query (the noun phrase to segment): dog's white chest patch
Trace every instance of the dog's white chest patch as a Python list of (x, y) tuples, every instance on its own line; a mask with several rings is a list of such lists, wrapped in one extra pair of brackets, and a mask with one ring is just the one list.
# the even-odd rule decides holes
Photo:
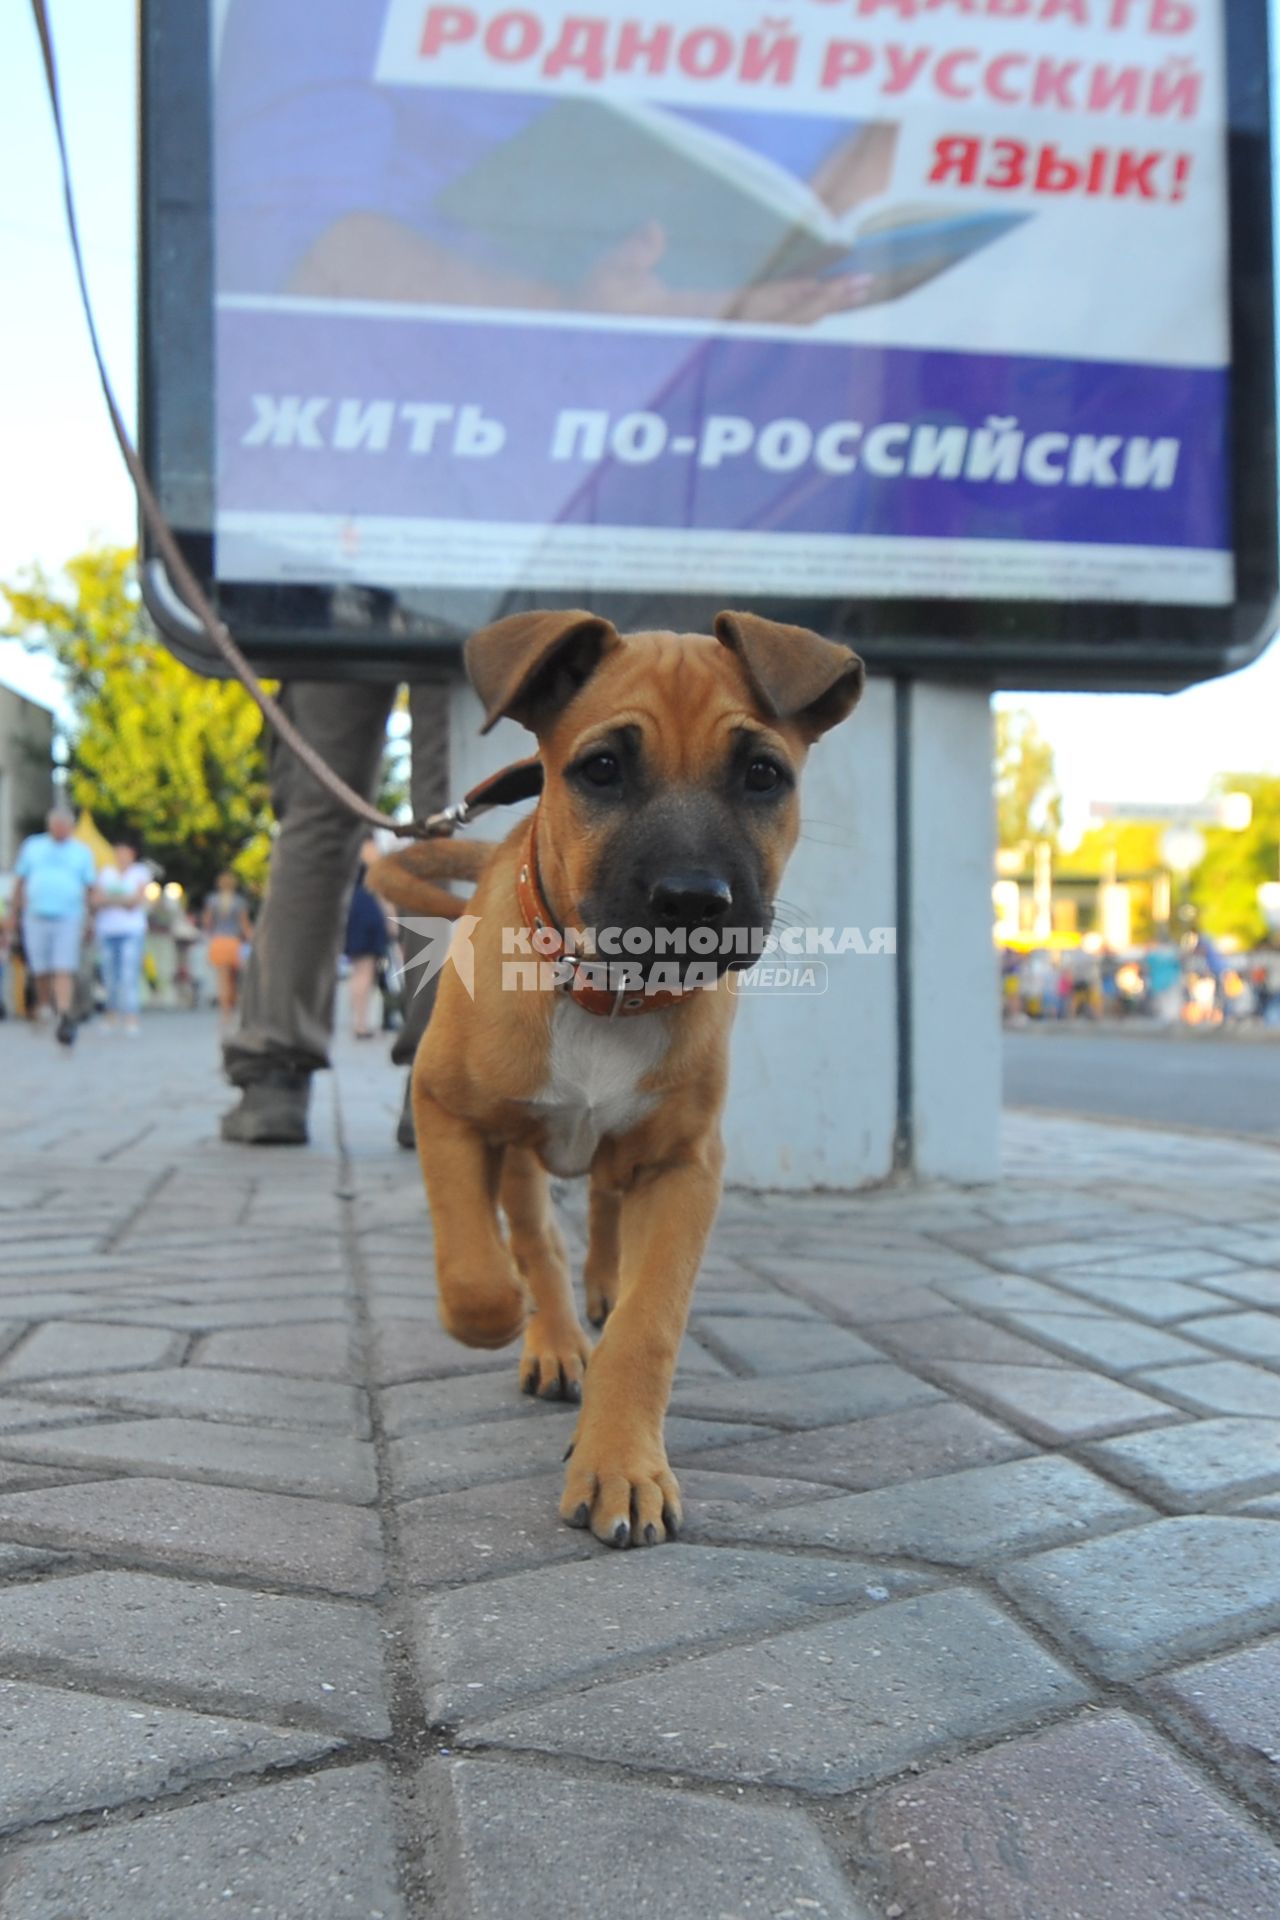
[(657, 1095), (640, 1090), (639, 1083), (659, 1065), (670, 1039), (663, 1014), (612, 1020), (588, 1013), (566, 999), (552, 1009), (550, 1076), (532, 1103), (547, 1116), (542, 1156), (552, 1172), (565, 1177), (586, 1173), (602, 1137), (623, 1133), (647, 1116), (657, 1103)]

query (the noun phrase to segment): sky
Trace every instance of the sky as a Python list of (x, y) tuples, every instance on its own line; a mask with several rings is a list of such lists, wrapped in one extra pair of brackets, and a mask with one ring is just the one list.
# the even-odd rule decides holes
[[(135, 529), (131, 493), (107, 424), (76, 294), (36, 39), (25, 3), (0, 7), (0, 116), (7, 162), (0, 172), (0, 234), (6, 294), (0, 313), (5, 381), (0, 390), (0, 444), (5, 448), (5, 508), (0, 517), (0, 581), (35, 561), (49, 568), (96, 539), (128, 542)], [(1069, 827), (1081, 828), (1091, 798), (1158, 802), (1198, 800), (1219, 771), (1280, 771), (1280, 644), (1273, 644), (1261, 661), (1240, 673), (1173, 696), (1001, 694), (1002, 702), (1029, 707), (1054, 745)], [(136, 244), (134, 0), (50, 0), (79, 207), (93, 294), (112, 375), (127, 418), (133, 414)], [(0, 640), (0, 679), (53, 706), (59, 698), (56, 677), (46, 662)]]

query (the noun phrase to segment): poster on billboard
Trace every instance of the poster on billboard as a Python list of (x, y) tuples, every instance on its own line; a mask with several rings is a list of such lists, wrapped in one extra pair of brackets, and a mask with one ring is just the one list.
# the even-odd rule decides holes
[(735, 0), (538, 0), (441, 5), (419, 0), (233, 0), (213, 13), (216, 251), (216, 574), (223, 581), (820, 597), (850, 592), (921, 598), (1228, 606), (1235, 594), (1229, 458), (1230, 358), (1224, 0), (798, 0), (783, 19)]

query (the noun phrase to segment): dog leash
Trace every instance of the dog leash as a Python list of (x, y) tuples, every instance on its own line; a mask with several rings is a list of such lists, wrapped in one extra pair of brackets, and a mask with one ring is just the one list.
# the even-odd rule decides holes
[(60, 164), (65, 213), (81, 303), (114, 437), (132, 482), (139, 510), (174, 584), (213, 645), (280, 738), (318, 783), (351, 814), (368, 826), (395, 831), (398, 836), (419, 839), (445, 837), (492, 807), (513, 803), (541, 791), (542, 771), (537, 760), (517, 762), (472, 789), (461, 801), (410, 823), (395, 822), (342, 779), (301, 733), (276, 699), (264, 688), (223, 620), (219, 617), (185, 557), (124, 422), (106, 364), (87, 283), (65, 134), (55, 54), (46, 0), (30, 0), (39, 41)]

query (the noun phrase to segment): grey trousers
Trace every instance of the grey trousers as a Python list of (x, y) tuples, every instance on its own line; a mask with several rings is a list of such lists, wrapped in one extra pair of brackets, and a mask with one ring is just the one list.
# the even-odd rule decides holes
[[(279, 1067), (306, 1073), (327, 1067), (333, 1030), (336, 970), (348, 899), (366, 829), (346, 813), (278, 740), (270, 748), (270, 791), (280, 830), (272, 851), (267, 896), (254, 933), (251, 956), (242, 981), (239, 1027), (223, 1046), (228, 1079), (243, 1087)], [(287, 686), (280, 697), (289, 715), (335, 771), (360, 793), (374, 797), (378, 786), (388, 717), (396, 690), (392, 685), (296, 682)], [(446, 688), (433, 682), (411, 685), (409, 696), (413, 735), (411, 803), (416, 816), (444, 805), (447, 780)], [(409, 991), (404, 1026), (396, 1036), (391, 1059), (410, 1063), (429, 1016), (435, 993)]]

